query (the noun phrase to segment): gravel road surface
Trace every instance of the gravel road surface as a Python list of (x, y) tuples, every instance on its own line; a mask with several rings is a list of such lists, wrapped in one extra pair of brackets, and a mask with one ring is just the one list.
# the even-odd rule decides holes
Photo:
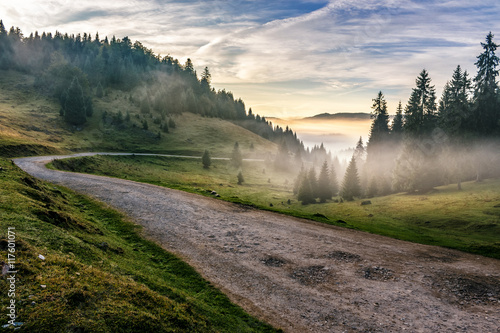
[(248, 312), (288, 332), (500, 332), (500, 261), (437, 247), (421, 245), (262, 211), (180, 191), (119, 179), (49, 170), (43, 166), (56, 156), (18, 159), (14, 162), (33, 176), (64, 186), (98, 199), (125, 213), (143, 227), (144, 235), (160, 244), (167, 250), (177, 254)]

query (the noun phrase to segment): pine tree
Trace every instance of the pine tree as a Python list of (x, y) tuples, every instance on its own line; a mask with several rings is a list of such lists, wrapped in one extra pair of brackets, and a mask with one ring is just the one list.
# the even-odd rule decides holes
[(234, 167), (238, 168), (241, 167), (242, 163), (242, 157), (241, 152), (239, 148), (239, 143), (237, 142), (235, 142), (232, 153), (231, 161)]
[(211, 79), (211, 74), (208, 68), (209, 67), (205, 67), (202, 74), (201, 79), (201, 84), (209, 89), (210, 89)]
[(442, 97), (439, 103), (438, 115), (440, 128), (441, 128), (446, 132), (448, 136), (456, 138), (462, 138), (470, 124), (471, 119), (470, 108), (471, 104), (469, 98), (469, 94), (471, 87), (471, 83), (467, 72), (462, 72), (461, 67), (458, 65), (453, 74), (451, 81), (447, 82), (444, 88)]
[(359, 177), (355, 157), (353, 156), (349, 164), (342, 184), (341, 195), (344, 200), (350, 201), (354, 200), (355, 197), (359, 197), (361, 194), (361, 189)]
[(435, 127), (436, 113), (437, 108), (436, 103), (435, 87), (431, 85), (431, 80), (427, 71), (424, 69), (419, 75), (416, 80), (416, 88), (413, 89), (405, 111), (405, 119), (404, 128), (405, 132), (412, 136), (421, 138), (431, 133)]
[(475, 122), (474, 126), (477, 133), (489, 135), (493, 133), (500, 128), (500, 106), (498, 89), (498, 85), (496, 79), (499, 73), (497, 67), (499, 64), (499, 59), (495, 53), (498, 45), (493, 42), (494, 35), (490, 32), (486, 37), (486, 43), (480, 43), (485, 51), (478, 56), (475, 64), (478, 69), (477, 75), (474, 79), (475, 84), (474, 97), (474, 116)]
[(337, 157), (335, 157), (334, 162), (331, 166), (330, 169), (330, 177), (329, 175), (330, 181), (330, 187), (332, 194), (332, 196), (337, 196), (337, 195), (339, 191), (339, 187), (337, 173), (337, 168), (334, 166), (336, 165), (340, 166), (340, 164)]
[(86, 121), (86, 112), (85, 101), (82, 88), (77, 77), (74, 77), (70, 85), (63, 98), (64, 102), (64, 117), (65, 121), (71, 124), (76, 126), (84, 124)]
[(12, 41), (9, 36), (2, 21), (0, 19), (0, 69), (9, 69), (13, 61), (13, 56), (14, 52), (13, 50)]
[(294, 182), (293, 192), (295, 196), (296, 195), (299, 193), (299, 189), (302, 183), (303, 179), (307, 177), (307, 174), (305, 170), (304, 165), (302, 165), (300, 170)]
[(243, 171), (239, 171), (238, 176), (237, 174), (238, 185), (240, 185), (244, 182), (244, 178), (242, 172)]
[(331, 199), (333, 195), (331, 186), (332, 182), (330, 178), (327, 161), (325, 161), (322, 166), (319, 176), (318, 181), (318, 197), (321, 203), (322, 202), (326, 202), (326, 200), (330, 200)]
[(309, 171), (307, 176), (311, 189), (313, 198), (318, 198), (318, 181), (314, 167), (312, 167)]
[(385, 162), (385, 158), (390, 131), (389, 128), (389, 116), (387, 110), (387, 105), (383, 93), (380, 91), (377, 96), (373, 101), (371, 118), (373, 119), (366, 150), (367, 152), (367, 160), (365, 168), (371, 167), (372, 168), (379, 169), (380, 162)]
[(380, 91), (377, 96), (377, 98), (373, 99), (372, 112), (371, 117), (373, 121), (370, 132), (369, 139), (367, 146), (368, 154), (370, 153), (370, 148), (384, 142), (388, 139), (389, 135), (389, 117), (387, 109), (387, 103), (384, 96), (382, 92)]
[(7, 32), (3, 23), (3, 20), (0, 20), (0, 39), (7, 35)]
[(401, 140), (403, 131), (403, 109), (401, 101), (399, 101), (395, 116), (391, 127), (391, 136), (395, 142), (399, 142)]
[(184, 71), (188, 73), (194, 73), (194, 66), (190, 58), (188, 58), (184, 66)]
[(363, 160), (366, 152), (362, 138), (361, 136), (356, 145), (354, 156), (357, 160)]
[(208, 150), (205, 150), (203, 156), (202, 155), (202, 160), (203, 168), (208, 169), (211, 165), (211, 159), (210, 154)]
[(299, 187), (297, 200), (298, 199), (304, 205), (305, 205), (316, 202), (314, 196), (313, 191), (310, 180), (308, 175), (306, 174), (302, 179)]

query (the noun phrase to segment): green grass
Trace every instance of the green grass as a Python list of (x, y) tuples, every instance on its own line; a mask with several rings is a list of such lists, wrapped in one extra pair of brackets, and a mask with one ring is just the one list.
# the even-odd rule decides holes
[[(16, 292), (17, 322), (22, 322), (21, 331), (38, 332), (274, 332), (273, 328), (249, 316), (240, 308), (232, 304), (227, 297), (207, 282), (189, 266), (154, 243), (143, 239), (140, 234), (140, 229), (117, 212), (89, 198), (35, 179), (20, 170), (8, 160), (0, 158), (0, 245), (3, 261), (7, 250), (7, 227), (14, 227), (16, 234), (16, 254), (17, 284)], [(5, 294), (0, 300), (2, 312), (6, 314), (9, 299)], [(7, 280), (3, 277), (0, 281), (0, 287), (5, 293), (8, 289)], [(0, 326), (8, 321), (5, 315)], [(45, 256), (45, 260), (38, 259), (39, 254)]]
[(60, 169), (98, 174), (128, 179), (178, 189), (209, 196), (212, 189), (220, 194), (223, 200), (250, 205), (260, 208), (294, 216), (365, 231), (404, 240), (425, 244), (437, 245), (496, 258), (500, 258), (500, 207), (494, 207), (500, 204), (500, 180), (492, 179), (477, 183), (472, 182), (464, 183), (462, 191), (456, 191), (456, 185), (439, 187), (431, 193), (423, 195), (398, 194), (370, 199), (371, 205), (361, 206), (359, 201), (339, 203), (330, 202), (323, 204), (301, 205), (293, 195), (292, 190), (294, 175), (290, 173), (278, 173), (273, 171), (273, 167), (260, 162), (245, 161), (242, 170), (245, 180), (244, 185), (237, 185), (237, 176), (238, 170), (230, 166), (228, 161), (213, 161), (213, 168), (203, 169), (200, 160), (162, 157), (130, 156), (97, 156), (56, 161), (55, 165)]

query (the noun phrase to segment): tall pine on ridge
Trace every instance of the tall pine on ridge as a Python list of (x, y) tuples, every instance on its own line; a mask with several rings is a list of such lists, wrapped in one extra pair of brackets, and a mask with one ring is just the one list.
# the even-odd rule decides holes
[(416, 86), (413, 90), (405, 110), (405, 119), (404, 128), (405, 132), (412, 136), (421, 138), (430, 134), (435, 127), (436, 113), (437, 108), (436, 101), (435, 87), (431, 84), (431, 80), (427, 71), (424, 69), (419, 75), (416, 80)]
[(478, 134), (483, 134), (488, 135), (500, 130), (500, 103), (498, 95), (498, 85), (496, 78), (499, 73), (497, 67), (499, 64), (499, 59), (495, 53), (498, 45), (493, 42), (494, 35), (490, 32), (486, 37), (486, 42), (481, 44), (484, 50), (477, 58), (476, 65), (478, 69), (477, 75), (474, 79), (475, 84), (474, 97), (474, 109), (475, 129)]

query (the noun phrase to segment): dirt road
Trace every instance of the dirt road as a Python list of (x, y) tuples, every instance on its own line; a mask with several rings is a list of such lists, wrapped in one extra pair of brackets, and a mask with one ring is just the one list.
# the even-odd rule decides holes
[(500, 332), (500, 261), (437, 247), (420, 245), (261, 211), (179, 191), (118, 179), (48, 170), (44, 166), (52, 157), (36, 157), (16, 160), (16, 164), (32, 175), (95, 197), (126, 213), (144, 228), (145, 235), (161, 244), (166, 250), (176, 253), (197, 269), (203, 276), (221, 289), (236, 303), (258, 317), (289, 332)]

